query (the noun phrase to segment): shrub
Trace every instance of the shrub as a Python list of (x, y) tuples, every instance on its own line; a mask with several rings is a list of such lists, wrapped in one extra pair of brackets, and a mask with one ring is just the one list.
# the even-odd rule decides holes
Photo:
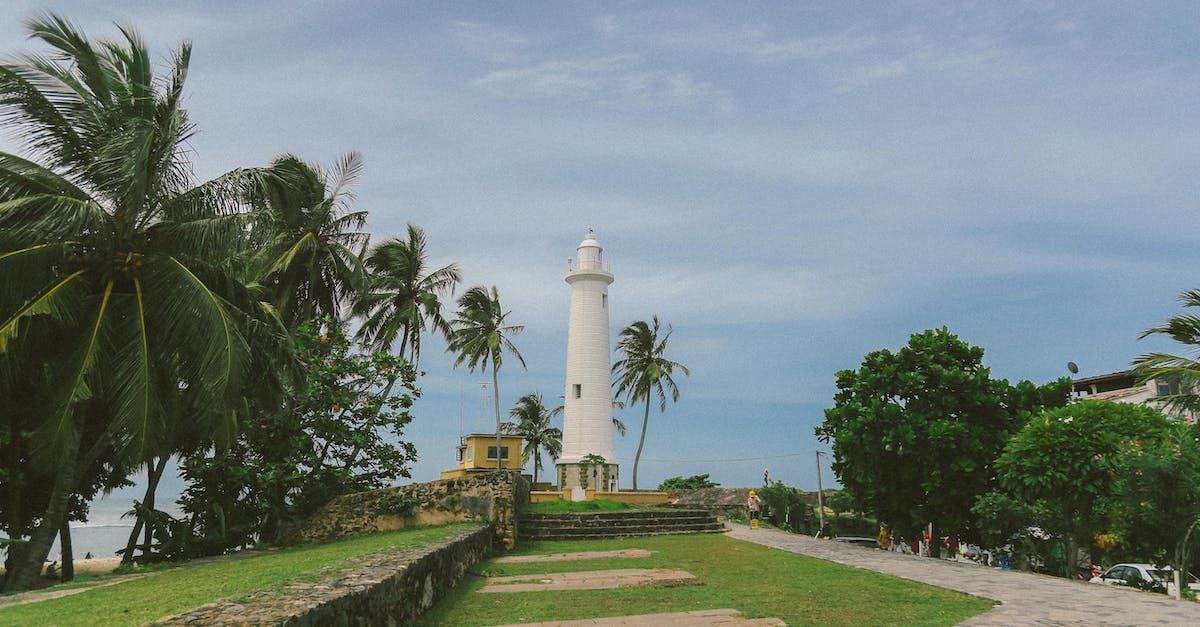
[(710, 480), (708, 474), (704, 474), (687, 477), (678, 476), (667, 478), (658, 486), (658, 490), (663, 491), (670, 491), (685, 490), (717, 487), (719, 484)]

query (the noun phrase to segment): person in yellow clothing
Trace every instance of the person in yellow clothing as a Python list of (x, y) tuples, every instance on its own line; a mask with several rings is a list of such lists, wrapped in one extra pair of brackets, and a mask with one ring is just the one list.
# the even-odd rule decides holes
[(747, 505), (750, 515), (750, 527), (756, 530), (759, 526), (759, 522), (762, 504), (760, 497), (756, 494), (755, 490), (750, 490), (748, 496)]

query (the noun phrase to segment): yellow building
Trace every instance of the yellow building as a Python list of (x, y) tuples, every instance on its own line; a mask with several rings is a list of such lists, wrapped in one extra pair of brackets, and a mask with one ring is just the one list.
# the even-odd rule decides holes
[(499, 456), (497, 455), (495, 434), (470, 434), (462, 437), (456, 452), (457, 468), (441, 472), (441, 479), (448, 479), (464, 477), (474, 473), (491, 471), (497, 468), (497, 457), (502, 458), (502, 469), (522, 471), (521, 451), (524, 440), (518, 435), (501, 435)]

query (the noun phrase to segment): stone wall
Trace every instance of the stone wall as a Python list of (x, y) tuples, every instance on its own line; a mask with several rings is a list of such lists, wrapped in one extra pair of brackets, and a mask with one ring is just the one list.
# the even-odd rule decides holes
[(393, 530), (420, 525), (442, 524), (453, 521), (476, 520), (491, 523), (497, 543), (510, 550), (516, 545), (518, 508), (524, 508), (529, 498), (529, 484), (516, 472), (491, 472), (464, 477), (350, 494), (333, 499), (309, 519), (291, 529), (285, 536), (283, 544), (316, 541), (328, 541), (354, 534)]
[(247, 598), (208, 604), (182, 614), (160, 619), (155, 625), (274, 625), (299, 627), (408, 624), (429, 608), (441, 597), (472, 567), (487, 556), (494, 545), (494, 532), (489, 525), (480, 525), (453, 538), (410, 552), (384, 553), (367, 556), (352, 570), (316, 582), (290, 581), (282, 590), (271, 589), (252, 594)]

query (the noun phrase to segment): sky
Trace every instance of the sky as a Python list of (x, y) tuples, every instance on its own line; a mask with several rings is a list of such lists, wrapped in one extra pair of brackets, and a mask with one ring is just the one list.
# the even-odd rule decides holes
[[(1200, 195), (1200, 4), (1193, 2), (825, 3), (555, 2), (30, 2), (9, 0), (0, 25), (0, 55), (38, 48), (26, 39), (19, 18), (49, 7), (98, 37), (116, 36), (114, 22), (135, 24), (162, 60), (184, 38), (194, 43), (186, 104), (199, 132), (189, 146), (201, 179), (289, 152), (326, 165), (353, 149), (366, 159), (355, 207), (368, 211), (374, 242), (402, 232), (409, 221), (426, 229), (433, 265), (461, 264), (465, 285), (494, 285), (524, 333), (515, 339), (529, 368), (508, 360), (499, 375), (502, 407), (533, 390), (552, 400), (563, 394), (569, 288), (563, 281), (566, 260), (591, 225), (617, 275), (610, 292), (612, 331), (655, 314), (674, 327), (669, 353), (691, 369), (678, 403), (651, 414), (638, 484), (651, 487), (667, 476), (707, 473), (723, 485), (756, 485), (765, 469), (792, 486), (815, 489), (814, 429), (833, 400), (835, 371), (856, 367), (870, 350), (901, 347), (912, 333), (941, 325), (986, 350), (985, 361), (996, 377), (1043, 382), (1065, 375), (1067, 361), (1078, 362), (1083, 376), (1121, 370), (1140, 352), (1177, 347), (1138, 334), (1176, 312), (1179, 292), (1200, 286), (1197, 199)], [(406, 435), (419, 449), (413, 480), (430, 480), (452, 465), (458, 436), (490, 425), (479, 383), (491, 377), (452, 367), (439, 339), (424, 341), (422, 395)], [(642, 413), (634, 408), (618, 413), (631, 429), (616, 445), (624, 482), (630, 478)], [(19, 151), (19, 137), (0, 138), (0, 150)]]

